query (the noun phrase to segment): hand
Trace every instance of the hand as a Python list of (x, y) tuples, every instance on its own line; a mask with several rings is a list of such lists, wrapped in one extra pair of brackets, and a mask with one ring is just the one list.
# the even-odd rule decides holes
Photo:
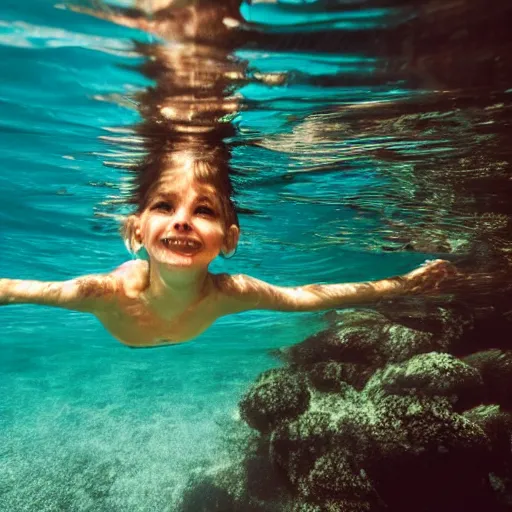
[(445, 260), (438, 259), (436, 260), (426, 260), (421, 266), (409, 273), (403, 276), (408, 290), (413, 293), (422, 293), (439, 290), (441, 283), (448, 278), (457, 276), (458, 272), (454, 265)]

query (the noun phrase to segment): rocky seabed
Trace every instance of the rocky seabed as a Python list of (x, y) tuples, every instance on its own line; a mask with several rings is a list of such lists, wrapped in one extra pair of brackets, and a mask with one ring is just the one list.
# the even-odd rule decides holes
[(220, 511), (303, 512), (455, 512), (469, 511), (496, 512), (512, 510), (512, 351), (501, 347), (508, 347), (511, 330), (506, 318), (496, 316), (492, 307), (481, 311), (454, 305), (423, 304), (421, 308), (391, 302), (378, 311), (362, 309), (346, 310), (331, 315), (328, 329), (278, 353), (285, 366), (262, 373), (239, 403), (241, 419), (252, 429), (241, 429), (231, 440), (232, 464), (198, 475), (191, 481), (180, 504), (180, 512)]

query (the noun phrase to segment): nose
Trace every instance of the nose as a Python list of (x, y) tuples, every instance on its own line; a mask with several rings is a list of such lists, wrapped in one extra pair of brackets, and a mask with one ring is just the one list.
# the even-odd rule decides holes
[(173, 219), (173, 226), (174, 230), (180, 233), (190, 232), (192, 229), (190, 221), (190, 216), (187, 208), (180, 207), (176, 211)]
[(180, 232), (190, 232), (192, 229), (189, 223), (185, 221), (177, 221), (174, 223), (174, 227), (175, 231)]

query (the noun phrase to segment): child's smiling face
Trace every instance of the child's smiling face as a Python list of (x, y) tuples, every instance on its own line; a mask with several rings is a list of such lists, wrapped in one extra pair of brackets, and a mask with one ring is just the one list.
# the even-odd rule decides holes
[(222, 205), (213, 186), (199, 181), (190, 172), (173, 170), (162, 174), (140, 217), (139, 235), (152, 261), (177, 269), (205, 269), (220, 252), (233, 250), (238, 238), (238, 228), (234, 226), (226, 226)]

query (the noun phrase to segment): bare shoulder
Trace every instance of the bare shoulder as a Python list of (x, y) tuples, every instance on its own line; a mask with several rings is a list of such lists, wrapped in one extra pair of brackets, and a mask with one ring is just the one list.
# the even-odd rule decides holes
[(223, 314), (235, 313), (255, 309), (274, 309), (273, 304), (277, 288), (265, 282), (247, 275), (241, 274), (234, 275), (222, 274), (213, 276), (214, 280), (223, 310)]
[(125, 262), (115, 269), (112, 273), (113, 275), (134, 276), (140, 276), (142, 275), (147, 276), (149, 269), (149, 265), (147, 261), (138, 259), (136, 260), (130, 260)]
[(225, 294), (228, 296), (241, 296), (246, 295), (252, 291), (254, 291), (258, 284), (263, 282), (243, 274), (232, 275), (223, 273), (225, 274), (212, 274), (212, 278), (218, 292)]
[(122, 288), (146, 280), (148, 263), (140, 260), (127, 261), (109, 273), (85, 275), (77, 278), (74, 281), (77, 287), (79, 295), (85, 298), (91, 297), (95, 298), (108, 296), (117, 294)]
[(110, 274), (119, 286), (120, 284), (127, 295), (136, 295), (148, 286), (149, 278), (149, 262), (142, 260), (129, 260), (118, 267)]

